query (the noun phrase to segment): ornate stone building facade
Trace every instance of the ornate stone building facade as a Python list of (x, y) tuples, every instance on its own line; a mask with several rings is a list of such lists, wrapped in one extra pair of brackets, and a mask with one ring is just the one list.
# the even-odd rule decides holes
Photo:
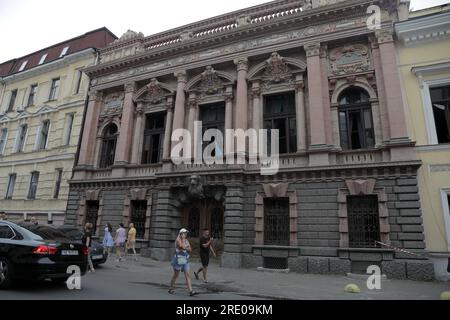
[[(85, 69), (92, 81), (79, 158), (72, 180), (66, 218), (68, 223), (81, 225), (86, 221), (95, 222), (99, 236), (105, 223), (136, 222), (141, 250), (156, 259), (169, 259), (173, 253), (173, 244), (179, 228), (188, 227), (194, 240), (202, 228), (209, 227), (221, 248), (222, 265), (230, 267), (288, 268), (292, 271), (318, 273), (340, 273), (364, 271), (371, 264), (378, 264), (388, 276), (415, 279), (431, 279), (434, 270), (426, 255), (417, 184), (417, 171), (421, 164), (414, 156), (414, 142), (408, 137), (400, 79), (396, 66), (393, 24), (408, 7), (396, 1), (314, 1), (276, 1), (209, 19), (149, 37), (130, 31), (101, 51), (98, 65)], [(193, 133), (195, 120), (203, 121), (203, 129), (280, 129), (280, 170), (275, 176), (260, 175), (260, 165), (230, 165), (174, 164), (171, 160), (171, 134), (175, 129), (184, 128)], [(380, 7), (381, 24), (377, 30), (368, 27), (368, 8), (371, 4)], [(394, 251), (393, 247), (406, 249), (409, 253)]]

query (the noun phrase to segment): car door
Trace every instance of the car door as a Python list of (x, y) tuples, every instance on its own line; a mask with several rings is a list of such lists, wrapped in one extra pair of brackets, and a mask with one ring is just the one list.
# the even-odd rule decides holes
[(21, 250), (19, 249), (21, 242), (24, 238), (10, 226), (4, 223), (0, 225), (0, 254), (7, 257), (9, 259), (14, 263), (16, 262)]

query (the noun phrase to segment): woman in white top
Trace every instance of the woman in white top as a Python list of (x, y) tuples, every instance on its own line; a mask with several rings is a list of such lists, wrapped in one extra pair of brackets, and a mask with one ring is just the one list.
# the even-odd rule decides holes
[(193, 296), (197, 294), (192, 288), (191, 280), (189, 272), (190, 270), (189, 258), (189, 254), (192, 250), (189, 242), (187, 238), (188, 231), (184, 228), (179, 231), (179, 234), (175, 242), (175, 254), (171, 262), (173, 269), (173, 274), (170, 285), (169, 292), (171, 294), (175, 294), (174, 286), (180, 272), (184, 272), (185, 277), (187, 286), (190, 296)]
[(120, 261), (122, 260), (121, 250), (122, 251), (125, 245), (126, 239), (126, 231), (124, 228), (124, 227), (123, 223), (120, 223), (120, 225), (116, 232), (115, 239), (114, 244), (115, 242), (116, 250), (116, 254), (119, 262)]

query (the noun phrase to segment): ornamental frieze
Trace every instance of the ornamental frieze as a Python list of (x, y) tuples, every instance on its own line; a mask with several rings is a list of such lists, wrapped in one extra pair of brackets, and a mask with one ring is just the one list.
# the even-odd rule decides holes
[(278, 83), (286, 81), (292, 78), (292, 74), (288, 66), (283, 59), (279, 54), (275, 52), (276, 53), (272, 53), (271, 58), (266, 61), (266, 67), (263, 78), (264, 81), (274, 83)]
[(164, 60), (150, 64), (130, 69), (120, 72), (101, 77), (96, 78), (92, 80), (92, 85), (97, 86), (109, 82), (119, 80), (123, 78), (142, 75), (147, 73), (159, 71), (184, 65), (201, 60), (245, 52), (254, 49), (261, 48), (272, 45), (292, 42), (292, 41), (304, 39), (309, 37), (347, 30), (360, 27), (366, 26), (367, 17), (362, 17), (337, 21), (315, 26), (309, 26), (299, 30), (289, 31), (249, 40), (245, 40), (238, 43), (214, 49), (205, 50), (195, 53)]
[(372, 66), (371, 60), (370, 53), (368, 46), (363, 44), (354, 44), (352, 45), (348, 45), (331, 50), (329, 54), (329, 66), (331, 74), (336, 76), (343, 75), (351, 74), (371, 70)]

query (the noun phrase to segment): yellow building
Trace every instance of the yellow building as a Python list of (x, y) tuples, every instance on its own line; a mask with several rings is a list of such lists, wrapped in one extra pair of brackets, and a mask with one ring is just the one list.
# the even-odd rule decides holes
[(98, 49), (117, 39), (108, 29), (102, 28), (13, 60), (0, 64), (0, 211), (6, 211), (9, 220), (18, 221), (29, 219), (33, 216), (43, 223), (63, 223), (67, 203), (69, 187), (67, 181), (71, 176), (79, 139), (89, 82), (88, 77), (81, 72), (83, 68), (95, 64)]
[(408, 19), (397, 24), (396, 30), (400, 69), (408, 105), (408, 123), (411, 137), (416, 141), (416, 148), (418, 156), (422, 161), (423, 165), (419, 173), (419, 185), (427, 248), (434, 262), (436, 278), (442, 280), (450, 280), (450, 274), (446, 271), (450, 252), (450, 215), (449, 211), (450, 195), (450, 4), (417, 11), (411, 12)]

